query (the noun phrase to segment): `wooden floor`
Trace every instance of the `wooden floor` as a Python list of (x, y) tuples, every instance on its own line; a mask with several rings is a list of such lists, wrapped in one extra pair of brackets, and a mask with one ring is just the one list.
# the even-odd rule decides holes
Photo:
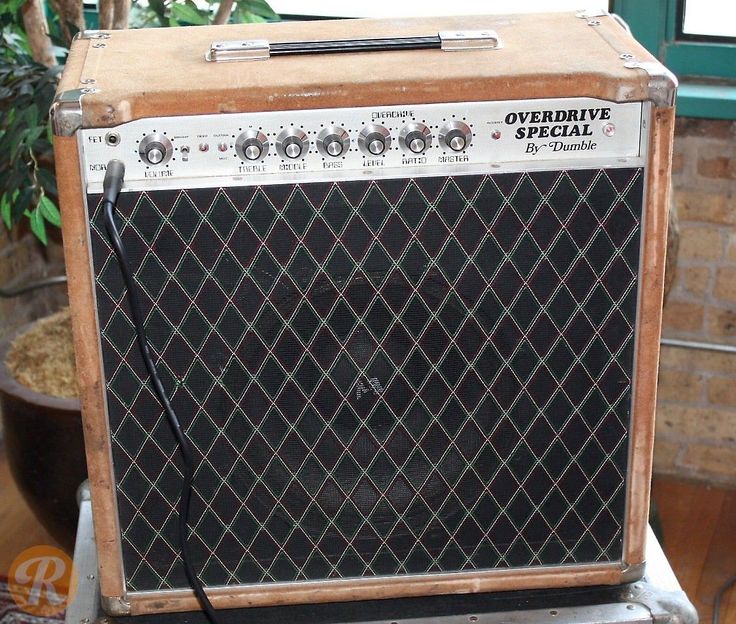
[[(736, 573), (736, 490), (726, 490), (669, 479), (656, 479), (653, 495), (658, 507), (664, 534), (664, 548), (682, 586), (699, 611), (703, 623), (710, 623), (714, 596), (725, 580)], [(0, 575), (5, 576), (14, 557), (26, 548), (40, 544), (54, 544), (53, 540), (36, 521), (12, 482), (3, 450), (0, 444)], [(736, 624), (736, 588), (724, 600), (721, 616), (721, 624)]]
[[(653, 497), (657, 504), (664, 535), (664, 549), (681, 585), (698, 610), (701, 623), (710, 623), (712, 616), (712, 604), (716, 593), (726, 580), (736, 574), (736, 490), (728, 490), (668, 479), (659, 478), (654, 482)], [(720, 624), (736, 624), (736, 587), (723, 598)]]

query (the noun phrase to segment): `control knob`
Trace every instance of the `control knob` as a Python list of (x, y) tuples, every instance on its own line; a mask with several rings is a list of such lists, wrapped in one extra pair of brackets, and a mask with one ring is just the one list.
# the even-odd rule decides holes
[(360, 149), (368, 156), (375, 156), (380, 155), (387, 151), (391, 144), (391, 137), (389, 131), (383, 126), (374, 124), (370, 124), (363, 128), (358, 137), (358, 144)]
[(439, 132), (439, 138), (440, 142), (453, 151), (459, 152), (464, 150), (470, 144), (472, 137), (472, 133), (468, 125), (459, 121), (453, 121), (444, 125)]
[(416, 154), (420, 154), (431, 146), (432, 138), (431, 130), (423, 123), (414, 122), (406, 125), (401, 131), (399, 138), (404, 149)]
[(267, 136), (262, 131), (251, 129), (240, 134), (236, 139), (235, 148), (237, 154), (242, 160), (255, 161), (262, 159), (267, 155), (269, 148), (269, 144)]
[(171, 142), (165, 135), (156, 133), (145, 136), (141, 141), (138, 149), (141, 160), (147, 164), (155, 166), (165, 164), (170, 160), (173, 152), (173, 147)]
[(309, 143), (306, 133), (302, 130), (298, 128), (287, 128), (281, 132), (277, 138), (276, 145), (277, 152), (281, 155), (282, 158), (295, 159), (299, 158), (305, 155), (308, 149)]
[(342, 128), (338, 126), (328, 126), (319, 133), (317, 140), (317, 146), (319, 151), (324, 155), (332, 157), (338, 157), (348, 150), (350, 143), (350, 139), (348, 133)]

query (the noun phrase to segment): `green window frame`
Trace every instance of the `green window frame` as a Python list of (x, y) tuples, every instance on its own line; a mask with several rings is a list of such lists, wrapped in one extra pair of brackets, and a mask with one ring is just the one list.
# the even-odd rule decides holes
[(653, 54), (677, 75), (680, 82), (677, 99), (677, 115), (718, 119), (736, 119), (736, 44), (714, 38), (695, 41), (677, 32), (682, 0), (613, 0), (613, 12), (621, 16), (629, 25), (634, 36)]

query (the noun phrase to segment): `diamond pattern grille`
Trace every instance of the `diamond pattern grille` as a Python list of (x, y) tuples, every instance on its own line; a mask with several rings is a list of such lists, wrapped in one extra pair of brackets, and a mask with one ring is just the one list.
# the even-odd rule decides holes
[[(166, 387), (192, 441), (198, 464), (191, 518), (194, 563), (207, 586), (218, 585), (612, 561), (621, 559), (642, 194), (642, 170), (621, 168), (235, 188), (123, 193), (118, 212), (123, 235), (143, 298), (151, 344)], [(138, 354), (118, 266), (106, 240), (97, 196), (90, 196), (92, 246), (126, 579), (132, 591), (187, 586), (178, 556), (175, 509), (180, 486), (180, 458)]]

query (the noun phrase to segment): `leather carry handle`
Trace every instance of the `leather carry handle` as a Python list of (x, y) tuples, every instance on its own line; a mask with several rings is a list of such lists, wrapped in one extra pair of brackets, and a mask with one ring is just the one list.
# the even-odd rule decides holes
[(475, 49), (500, 49), (502, 45), (495, 31), (486, 29), (469, 31), (439, 31), (437, 35), (406, 37), (305, 41), (271, 42), (267, 40), (248, 40), (216, 41), (212, 43), (205, 57), (209, 62), (227, 62), (253, 60), (265, 60), (273, 56), (309, 54), (322, 54), (356, 52), (372, 52), (394, 50), (438, 49), (448, 51), (455, 51)]

